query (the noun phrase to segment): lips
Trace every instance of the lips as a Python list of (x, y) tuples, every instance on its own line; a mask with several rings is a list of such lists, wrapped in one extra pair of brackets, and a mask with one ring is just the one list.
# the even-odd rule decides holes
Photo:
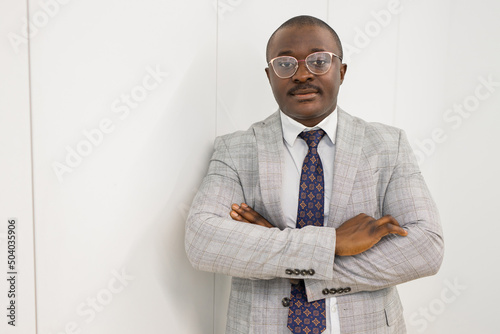
[(311, 94), (319, 92), (318, 91), (314, 89), (306, 89), (302, 90), (296, 90), (296, 91), (291, 94), (293, 95), (306, 95)]
[(308, 101), (313, 99), (317, 96), (318, 92), (318, 90), (312, 89), (305, 89), (303, 90), (297, 90), (292, 93), (291, 96), (299, 101)]
[(305, 100), (313, 98), (318, 94), (320, 93), (320, 88), (309, 85), (306, 85), (308, 86), (297, 86), (291, 89), (288, 93), (292, 96), (297, 98), (301, 100)]

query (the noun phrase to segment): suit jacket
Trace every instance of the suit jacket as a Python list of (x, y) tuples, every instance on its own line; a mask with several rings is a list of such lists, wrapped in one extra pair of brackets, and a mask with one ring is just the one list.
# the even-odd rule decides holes
[[(232, 276), (226, 333), (290, 333), (286, 326), (288, 309), (281, 300), (290, 296), (290, 278), (305, 279), (308, 301), (337, 296), (341, 333), (406, 333), (402, 307), (395, 285), (436, 273), (442, 263), (443, 243), (438, 213), (405, 135), (401, 130), (377, 123), (369, 123), (348, 114), (339, 108), (332, 196), (329, 218), (324, 227), (307, 226), (301, 229), (287, 229), (281, 203), (281, 195), (284, 148), (279, 111), (273, 114), (265, 120), (254, 124), (249, 129), (217, 138), (208, 171), (193, 202), (186, 226), (185, 246), (188, 257), (193, 266), (198, 269)], [(361, 212), (377, 218), (390, 214), (409, 232), (407, 237), (388, 235), (372, 248), (358, 255), (341, 257), (335, 256), (336, 228)], [(229, 215), (231, 204), (244, 202), (251, 206), (277, 228), (269, 228), (233, 221)]]

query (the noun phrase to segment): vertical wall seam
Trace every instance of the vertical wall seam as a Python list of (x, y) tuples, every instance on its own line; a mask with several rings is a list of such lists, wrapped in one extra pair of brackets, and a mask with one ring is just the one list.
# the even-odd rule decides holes
[(394, 89), (393, 108), (392, 126), (397, 126), (397, 105), (398, 91), (399, 91), (398, 87), (399, 75), (400, 53), (400, 47), (401, 25), (401, 21), (403, 13), (397, 17), (397, 26), (396, 39), (396, 43), (395, 68), (394, 79), (395, 85)]
[(215, 124), (214, 131), (215, 129), (214, 135), (216, 138), (218, 131), (218, 78), (218, 66), (219, 36), (219, 0), (217, 0), (216, 3), (217, 7), (216, 8), (216, 34), (215, 49), (216, 47), (215, 54)]
[[(218, 132), (218, 71), (218, 67), (219, 35), (219, 0), (216, 0), (216, 30), (215, 35), (216, 33), (215, 50), (215, 116), (214, 137), (216, 137)], [(212, 316), (213, 326), (212, 324), (213, 329), (212, 330), (213, 334), (216, 334), (217, 313), (216, 310), (216, 275), (214, 272), (213, 276), (213, 280), (212, 309)]]
[(326, 3), (327, 6), (326, 7), (327, 13), (326, 18), (327, 18), (326, 22), (332, 26), (332, 23), (330, 21), (330, 0), (327, 0)]
[(34, 296), (35, 331), (35, 333), (38, 333), (37, 298), (37, 281), (36, 258), (35, 224), (35, 209), (34, 186), (34, 169), (33, 138), (33, 127), (32, 104), (31, 57), (31, 38), (30, 29), (31, 29), (29, 0), (26, 0), (27, 29), (28, 33), (27, 40), (28, 83), (29, 117), (30, 148), (31, 170), (31, 188), (32, 226), (33, 236), (32, 234), (33, 242), (33, 262)]

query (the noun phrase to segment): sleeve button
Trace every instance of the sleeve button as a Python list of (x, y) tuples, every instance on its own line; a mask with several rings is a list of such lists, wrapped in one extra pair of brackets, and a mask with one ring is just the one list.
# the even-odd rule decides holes
[(304, 276), (308, 275), (308, 271), (306, 270), (301, 270), (301, 275)]
[(286, 269), (285, 272), (287, 275), (292, 275), (293, 274), (293, 270), (291, 269)]
[(351, 291), (351, 289), (352, 288), (348, 287), (344, 289), (344, 292), (347, 293)]
[(337, 290), (333, 288), (329, 290), (330, 294), (334, 294), (333, 295), (337, 293)]
[(313, 269), (309, 269), (308, 271), (309, 275), (313, 276), (315, 274), (315, 270)]
[(299, 269), (295, 269), (294, 272), (295, 275), (300, 275), (301, 271)]
[(328, 295), (330, 293), (329, 289), (326, 288), (322, 290), (323, 295)]

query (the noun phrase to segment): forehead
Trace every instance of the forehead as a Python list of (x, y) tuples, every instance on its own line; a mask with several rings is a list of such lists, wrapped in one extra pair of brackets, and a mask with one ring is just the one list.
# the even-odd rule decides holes
[(297, 26), (295, 27), (288, 27), (278, 30), (271, 41), (269, 47), (269, 56), (272, 58), (283, 55), (299, 56), (304, 57), (313, 52), (322, 51), (338, 52), (336, 42), (330, 31), (323, 27), (317, 26)]

